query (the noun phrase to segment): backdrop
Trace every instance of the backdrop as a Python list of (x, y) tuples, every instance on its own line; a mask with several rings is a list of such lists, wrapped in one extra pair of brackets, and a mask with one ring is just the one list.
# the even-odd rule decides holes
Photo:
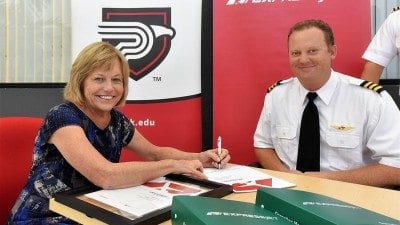
[[(202, 0), (145, 0), (122, 0), (118, 1), (108, 0), (89, 0), (83, 1), (73, 0), (71, 4), (72, 12), (72, 48), (74, 57), (88, 44), (97, 41), (106, 41), (111, 43), (124, 54), (128, 61), (130, 68), (129, 91), (126, 104), (121, 110), (129, 117), (136, 128), (148, 139), (157, 145), (166, 146), (172, 146), (189, 151), (201, 151), (202, 147), (201, 100), (201, 40)], [(123, 160), (136, 158), (124, 152)]]

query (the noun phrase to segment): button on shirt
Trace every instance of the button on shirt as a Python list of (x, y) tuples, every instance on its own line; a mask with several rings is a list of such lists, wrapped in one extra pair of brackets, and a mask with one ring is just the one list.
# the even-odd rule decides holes
[(362, 57), (363, 58), (378, 64), (384, 67), (388, 66), (391, 61), (395, 56), (395, 55), (400, 53), (400, 10), (399, 10), (392, 13), (388, 16), (375, 35)]
[[(400, 168), (400, 112), (390, 95), (385, 91), (378, 93), (363, 87), (359, 86), (362, 80), (332, 71), (331, 75), (326, 84), (317, 91), (318, 96), (314, 101), (319, 110), (321, 151), (320, 155), (321, 171), (332, 171), (352, 169), (362, 167), (368, 164), (379, 162), (379, 163)], [(273, 148), (281, 160), (288, 168), (295, 170), (296, 166), (300, 126), (302, 113), (308, 101), (306, 97), (308, 90), (301, 86), (297, 78), (291, 78), (276, 87), (266, 95), (264, 104), (254, 137), (254, 147), (259, 148)]]

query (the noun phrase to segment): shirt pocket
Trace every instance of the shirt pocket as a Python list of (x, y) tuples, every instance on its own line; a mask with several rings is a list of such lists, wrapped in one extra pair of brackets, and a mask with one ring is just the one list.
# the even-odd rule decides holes
[(298, 145), (298, 139), (296, 136), (296, 126), (280, 125), (276, 125), (275, 128), (272, 133), (272, 139), (274, 148), (276, 153), (279, 157), (286, 165), (291, 166), (294, 164), (297, 159), (297, 155), (296, 153)]
[(327, 154), (328, 163), (330, 166), (331, 170), (347, 170), (360, 167), (362, 164), (362, 153), (360, 150), (360, 135), (355, 133), (339, 132), (327, 132), (326, 135), (326, 140), (328, 147), (326, 154)]
[(275, 132), (272, 132), (272, 138), (288, 140), (291, 140), (295, 138), (296, 136), (296, 130), (294, 126), (290, 126), (276, 125), (275, 129), (272, 130)]
[(334, 148), (348, 148), (350, 149), (358, 147), (358, 146), (360, 142), (360, 136), (357, 134), (353, 133), (333, 132), (328, 132), (326, 135), (326, 140), (328, 145)]

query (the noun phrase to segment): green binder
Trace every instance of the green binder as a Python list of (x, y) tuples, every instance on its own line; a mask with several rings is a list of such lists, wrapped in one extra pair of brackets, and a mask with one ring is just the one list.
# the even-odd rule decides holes
[(171, 220), (173, 225), (259, 225), (263, 224), (270, 225), (293, 225), (294, 223), (290, 222), (286, 219), (276, 215), (251, 203), (242, 202), (215, 198), (196, 196), (174, 196), (173, 199), (171, 211)]
[(313, 193), (303, 191), (287, 189), (260, 188), (257, 192), (256, 201), (256, 205), (294, 221), (299, 224), (314, 225), (396, 225), (400, 225), (400, 221), (388, 217), (360, 207), (340, 201), (336, 199)]

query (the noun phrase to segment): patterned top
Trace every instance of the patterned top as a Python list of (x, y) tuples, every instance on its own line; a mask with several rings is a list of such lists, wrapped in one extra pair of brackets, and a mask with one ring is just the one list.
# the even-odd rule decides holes
[(49, 210), (48, 200), (53, 197), (55, 193), (68, 190), (90, 184), (90, 182), (71, 166), (63, 157), (55, 145), (47, 143), (49, 139), (57, 129), (70, 125), (77, 125), (83, 128), (88, 139), (97, 150), (107, 159), (111, 162), (117, 162), (119, 161), (122, 148), (128, 144), (133, 137), (134, 131), (133, 125), (127, 117), (117, 110), (112, 110), (110, 124), (103, 130), (99, 128), (77, 107), (71, 103), (63, 103), (50, 110), (45, 119), (36, 137), (35, 141), (33, 157), (33, 164), (30, 171), (28, 179), (11, 212), (8, 224), (73, 224), (74, 222)]

